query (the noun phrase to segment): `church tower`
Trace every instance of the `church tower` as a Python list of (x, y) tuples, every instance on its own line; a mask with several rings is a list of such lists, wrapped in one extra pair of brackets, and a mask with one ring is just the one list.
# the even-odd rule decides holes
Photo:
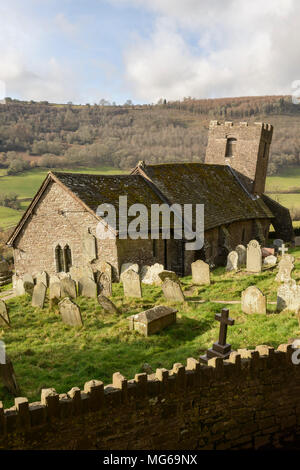
[(246, 185), (249, 191), (254, 195), (260, 195), (264, 193), (266, 180), (270, 146), (273, 132), (273, 126), (269, 124), (259, 123), (248, 124), (247, 122), (241, 122), (237, 125), (232, 122), (226, 122), (222, 124), (217, 121), (211, 121), (209, 128), (208, 143), (206, 151), (205, 163), (212, 164), (228, 165), (236, 171)]

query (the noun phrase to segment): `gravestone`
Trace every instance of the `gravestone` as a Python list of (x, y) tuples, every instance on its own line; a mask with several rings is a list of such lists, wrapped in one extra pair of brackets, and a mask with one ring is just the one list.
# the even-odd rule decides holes
[(273, 242), (273, 246), (274, 246), (276, 251), (278, 251), (278, 248), (282, 246), (283, 242), (284, 243), (282, 239), (275, 239)]
[(80, 278), (78, 282), (78, 291), (80, 296), (91, 298), (96, 298), (97, 296), (97, 285), (95, 281), (89, 278)]
[(175, 282), (180, 282), (178, 277), (176, 273), (174, 271), (164, 270), (158, 274), (159, 279), (160, 278), (162, 284), (167, 278), (173, 280)]
[(25, 292), (31, 296), (33, 295), (34, 284), (34, 280), (32, 276), (33, 275), (27, 274), (24, 275), (22, 279), (23, 279), (23, 284)]
[(55, 299), (59, 299), (61, 296), (61, 285), (59, 280), (58, 282), (56, 282), (50, 283), (49, 290), (49, 299), (51, 300), (57, 298)]
[(10, 320), (6, 303), (2, 300), (0, 298), (0, 325), (3, 326), (10, 326)]
[(138, 273), (133, 270), (129, 269), (123, 273), (122, 278), (124, 292), (124, 296), (127, 297), (142, 298), (141, 283), (140, 278)]
[(51, 286), (51, 284), (58, 283), (60, 282), (60, 278), (56, 275), (50, 275), (49, 280), (49, 286)]
[(67, 297), (76, 298), (76, 287), (75, 280), (74, 282), (71, 278), (65, 277), (60, 281), (61, 291), (61, 297)]
[(111, 280), (112, 278), (112, 268), (111, 264), (105, 261), (101, 261), (99, 266), (99, 270), (101, 273), (105, 273)]
[(210, 285), (210, 271), (209, 264), (205, 262), (202, 260), (197, 260), (191, 264), (192, 278), (192, 282), (197, 285)]
[(98, 278), (98, 284), (101, 295), (102, 294), (107, 297), (113, 296), (112, 295), (112, 287), (111, 276), (110, 276), (104, 272), (100, 272)]
[(207, 364), (209, 359), (216, 357), (219, 357), (223, 359), (227, 359), (231, 353), (231, 345), (226, 343), (227, 334), (227, 330), (228, 326), (234, 324), (234, 320), (229, 317), (229, 309), (223, 308), (220, 314), (215, 314), (215, 319), (220, 322), (219, 338), (218, 342), (215, 342), (211, 348), (207, 350), (206, 355), (200, 356), (200, 361)]
[(247, 252), (246, 247), (243, 245), (241, 244), (236, 246), (235, 251), (237, 252), (238, 256), (238, 264), (237, 262), (238, 268), (244, 267), (246, 266), (246, 262)]
[(259, 244), (257, 240), (251, 240), (247, 246), (247, 262), (246, 269), (248, 272), (259, 273), (261, 272), (262, 266), (262, 258), (261, 249)]
[(298, 313), (300, 306), (300, 285), (297, 285), (295, 280), (292, 279), (282, 284), (278, 289), (277, 294), (277, 311), (280, 312), (284, 310), (288, 310)]
[(293, 264), (294, 259), (293, 257), (289, 255), (284, 255), (286, 256), (282, 257), (278, 265), (278, 272), (275, 278), (276, 282), (287, 282), (291, 280), (291, 273), (294, 267), (294, 262)]
[(242, 292), (241, 307), (242, 311), (247, 314), (251, 314), (255, 313), (262, 314), (266, 314), (266, 298), (260, 290), (255, 286), (250, 286)]
[(300, 245), (300, 236), (296, 236), (294, 240), (295, 247), (299, 247)]
[(85, 232), (83, 236), (83, 255), (87, 262), (91, 262), (95, 259), (97, 258), (96, 239), (90, 232)]
[(60, 301), (58, 305), (59, 307), (59, 311), (63, 322), (69, 325), (74, 326), (82, 326), (83, 324), (81, 314), (80, 307), (69, 298), (65, 297), (64, 299)]
[(44, 271), (42, 272), (37, 274), (36, 277), (36, 284), (41, 283), (39, 282), (43, 283), (47, 288), (48, 284), (48, 274)]
[(92, 280), (94, 280), (94, 274), (92, 268), (88, 265), (84, 266), (72, 266), (70, 269), (70, 277), (76, 282), (77, 282), (82, 278), (88, 278)]
[(141, 272), (141, 279), (142, 283), (150, 285), (160, 285), (161, 281), (158, 274), (164, 271), (164, 267), (162, 264), (156, 263), (148, 267), (147, 265), (142, 267)]
[(13, 365), (10, 359), (6, 354), (5, 357), (5, 362), (0, 362), (0, 375), (3, 385), (9, 390), (12, 395), (17, 396), (20, 394), (20, 389), (17, 382), (14, 370)]
[(162, 284), (162, 288), (165, 298), (170, 301), (181, 302), (185, 300), (183, 292), (181, 286), (179, 279), (175, 281), (169, 278), (166, 278)]
[(133, 263), (130, 262), (122, 264), (121, 268), (120, 281), (121, 282), (123, 282), (122, 278), (123, 278), (124, 273), (129, 270), (132, 270), (136, 272), (137, 273), (139, 273), (139, 265), (137, 263)]
[(103, 308), (104, 311), (110, 314), (119, 314), (118, 309), (112, 301), (103, 295), (101, 294), (99, 295), (98, 296), (98, 301), (99, 305)]
[(15, 295), (17, 296), (21, 296), (25, 294), (26, 292), (24, 288), (24, 284), (22, 279), (21, 278), (17, 278), (15, 284)]
[(228, 254), (227, 259), (226, 271), (236, 271), (238, 268), (238, 254), (236, 251), (232, 251)]
[(288, 248), (285, 246), (284, 242), (281, 246), (281, 247), (278, 248), (278, 250), (280, 253), (283, 258), (288, 252)]
[(27, 282), (31, 284), (34, 284), (34, 280), (31, 274), (27, 273), (23, 276), (22, 280), (23, 278), (23, 283)]
[(32, 298), (32, 306), (35, 307), (43, 308), (44, 306), (46, 294), (47, 287), (46, 289), (46, 287), (41, 281), (34, 286)]
[(264, 266), (275, 266), (277, 262), (277, 260), (276, 256), (272, 255), (268, 255), (270, 256), (265, 257), (263, 263)]
[(177, 310), (171, 307), (165, 306), (156, 306), (156, 307), (146, 310), (138, 314), (133, 315), (128, 317), (130, 329), (139, 331), (142, 335), (148, 336), (153, 334), (176, 322), (176, 316)]

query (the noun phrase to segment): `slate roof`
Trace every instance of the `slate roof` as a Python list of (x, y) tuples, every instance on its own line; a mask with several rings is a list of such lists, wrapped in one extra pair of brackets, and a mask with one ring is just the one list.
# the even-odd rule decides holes
[(236, 221), (259, 218), (274, 218), (273, 214), (264, 202), (262, 198), (253, 198), (242, 185), (237, 175), (231, 168), (226, 165), (222, 165), (195, 163), (176, 163), (172, 164), (165, 164), (138, 166), (132, 173), (144, 173), (167, 199), (171, 204), (175, 203), (182, 204), (204, 204), (205, 222), (205, 230)]

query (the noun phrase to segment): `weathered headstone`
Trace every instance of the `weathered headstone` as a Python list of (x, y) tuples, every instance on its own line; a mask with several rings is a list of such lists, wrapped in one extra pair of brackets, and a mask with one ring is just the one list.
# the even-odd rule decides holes
[(116, 314), (118, 313), (118, 309), (112, 301), (103, 295), (101, 294), (99, 295), (98, 296), (98, 301), (99, 305), (103, 308), (104, 311), (110, 314)]
[(139, 265), (136, 263), (131, 263), (130, 262), (122, 264), (121, 269), (120, 278), (120, 282), (123, 282), (123, 276), (126, 271), (131, 270), (136, 271), (134, 272), (139, 273)]
[(278, 250), (280, 253), (283, 258), (288, 252), (288, 248), (285, 246), (284, 242), (281, 246), (281, 247), (278, 248)]
[(169, 278), (166, 278), (162, 284), (162, 288), (165, 298), (170, 301), (181, 302), (185, 300), (181, 285), (179, 281), (175, 281)]
[(241, 307), (243, 312), (247, 314), (251, 314), (255, 313), (262, 314), (266, 314), (266, 298), (260, 290), (255, 286), (250, 286), (242, 292)]
[(97, 285), (95, 281), (89, 278), (80, 278), (78, 282), (78, 287), (79, 295), (85, 297), (92, 298), (96, 298), (97, 296)]
[(37, 274), (36, 277), (36, 284), (41, 283), (39, 282), (43, 283), (47, 288), (48, 284), (48, 274), (44, 271), (42, 272)]
[(276, 248), (274, 249), (278, 251), (278, 248), (282, 246), (283, 242), (284, 243), (282, 239), (275, 239), (273, 242), (273, 246)]
[(130, 297), (141, 298), (142, 296), (141, 283), (140, 278), (138, 273), (133, 270), (129, 269), (123, 273), (122, 278), (124, 292), (124, 296), (126, 297)]
[(247, 246), (247, 264), (246, 268), (248, 272), (259, 273), (261, 272), (262, 266), (262, 258), (261, 249), (259, 244), (257, 240), (251, 240)]
[(227, 259), (226, 271), (236, 271), (238, 268), (238, 254), (236, 251), (232, 251), (228, 254)]
[(294, 240), (295, 247), (299, 247), (300, 245), (300, 236), (296, 236)]
[(87, 262), (90, 262), (97, 258), (96, 239), (91, 233), (87, 232), (83, 234), (83, 255)]
[(57, 298), (55, 299), (59, 299), (61, 296), (61, 286), (60, 282), (52, 282), (54, 283), (50, 283), (49, 290), (49, 299), (51, 300)]
[(0, 376), (2, 380), (3, 385), (9, 390), (12, 395), (17, 396), (20, 394), (20, 389), (17, 382), (14, 370), (13, 365), (10, 359), (6, 354), (5, 357), (5, 362), (1, 362), (0, 365)]
[(73, 302), (70, 298), (67, 297), (65, 298), (59, 302), (58, 307), (59, 305), (59, 311), (63, 322), (72, 326), (81, 326), (83, 325), (80, 308), (77, 304)]
[(43, 308), (44, 306), (46, 294), (47, 287), (46, 289), (46, 287), (41, 281), (34, 286), (32, 297), (32, 306), (35, 307)]
[(2, 300), (0, 298), (0, 325), (3, 326), (10, 326), (10, 320), (6, 303)]
[(180, 282), (178, 277), (176, 273), (173, 271), (164, 270), (158, 274), (159, 279), (160, 278), (162, 284), (167, 278), (172, 280), (176, 282)]
[(237, 252), (238, 256), (238, 268), (244, 267), (246, 266), (246, 262), (247, 252), (246, 247), (243, 245), (241, 244), (236, 246), (235, 251)]
[(149, 309), (138, 314), (133, 315), (128, 317), (130, 329), (139, 331), (141, 333), (146, 336), (152, 335), (153, 334), (176, 322), (176, 316), (177, 310), (171, 307), (165, 306), (156, 306), (156, 307)]
[(85, 266), (74, 266), (70, 267), (70, 275), (72, 279), (76, 282), (83, 278), (88, 278), (92, 280), (94, 280), (94, 274), (92, 269), (91, 266), (87, 265), (83, 265)]
[(290, 280), (280, 285), (277, 292), (277, 311), (280, 312), (284, 310), (288, 310), (298, 313), (300, 306), (300, 285), (297, 285), (295, 280), (291, 279)]
[(74, 281), (70, 278), (66, 278), (68, 277), (64, 278), (60, 281), (61, 289), (61, 297), (67, 297), (76, 298), (76, 286), (75, 281)]
[(60, 282), (60, 278), (56, 275), (50, 275), (49, 280), (49, 286), (51, 286), (51, 284), (58, 283)]
[(210, 285), (210, 271), (209, 264), (205, 262), (202, 260), (197, 260), (191, 264), (192, 278), (192, 282), (197, 285)]
[(264, 266), (275, 266), (277, 262), (277, 257), (273, 255), (268, 255), (270, 256), (265, 257), (263, 263)]
[(29, 274), (25, 274), (23, 277), (23, 284), (25, 292), (31, 296), (33, 295), (34, 283), (33, 277)]
[(16, 296), (21, 296), (25, 294), (26, 292), (24, 288), (24, 284), (22, 279), (21, 278), (17, 278), (15, 284), (15, 292)]
[(107, 297), (110, 297), (112, 294), (112, 286), (111, 277), (104, 272), (100, 272), (98, 278), (98, 284), (101, 295), (102, 294)]
[(276, 282), (287, 282), (291, 280), (291, 273), (294, 267), (294, 263), (293, 262), (294, 258), (293, 257), (289, 255), (284, 255), (286, 256), (282, 257), (278, 265), (278, 272), (275, 278)]
[(27, 282), (31, 284), (34, 284), (34, 280), (31, 274), (27, 273), (23, 276), (22, 280), (23, 278), (23, 283)]
[(142, 267), (141, 272), (141, 279), (142, 283), (152, 285), (160, 285), (161, 281), (158, 275), (163, 271), (164, 271), (164, 267), (162, 264), (156, 263), (148, 267), (147, 265)]
[(227, 330), (228, 326), (234, 324), (234, 320), (229, 317), (229, 309), (223, 308), (220, 314), (215, 314), (215, 319), (220, 322), (219, 338), (218, 342), (213, 343), (213, 347), (207, 350), (206, 355), (200, 356), (200, 362), (207, 363), (209, 359), (216, 357), (220, 357), (221, 358), (226, 359), (230, 356), (231, 350), (231, 345), (226, 343), (227, 334)]

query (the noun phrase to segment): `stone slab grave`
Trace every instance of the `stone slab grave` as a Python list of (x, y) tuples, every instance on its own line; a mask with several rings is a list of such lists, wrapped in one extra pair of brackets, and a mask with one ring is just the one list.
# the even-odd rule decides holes
[(2, 300), (0, 298), (0, 326), (10, 326), (10, 320), (8, 310), (6, 303)]
[(91, 298), (96, 298), (97, 296), (97, 285), (95, 281), (87, 277), (86, 279), (86, 277), (84, 278), (79, 279), (78, 284), (78, 294), (81, 296)]
[(160, 278), (159, 279), (159, 274), (164, 271), (164, 267), (162, 264), (156, 263), (150, 266), (147, 265), (142, 267), (140, 275), (141, 277), (141, 282), (145, 284), (152, 285), (161, 285), (162, 282)]
[(252, 240), (248, 243), (247, 248), (247, 260), (246, 269), (248, 272), (255, 273), (260, 273), (262, 268), (262, 256), (261, 249), (260, 245), (257, 240)]
[(232, 251), (228, 254), (227, 259), (226, 271), (230, 272), (231, 271), (237, 271), (238, 267), (238, 254), (236, 251)]
[(122, 275), (123, 288), (125, 297), (140, 298), (142, 297), (141, 283), (139, 274), (135, 271), (131, 269), (125, 271)]
[(295, 247), (299, 247), (300, 245), (300, 236), (296, 236), (294, 240), (294, 243)]
[(83, 234), (83, 255), (87, 262), (91, 262), (95, 259), (97, 258), (96, 237), (88, 231)]
[(278, 251), (279, 247), (281, 247), (284, 242), (282, 239), (276, 239), (273, 241), (273, 245), (275, 249), (275, 251)]
[(25, 292), (31, 296), (33, 295), (34, 285), (34, 280), (31, 274), (26, 273), (23, 277), (23, 284)]
[(171, 307), (165, 306), (157, 306), (150, 309), (144, 311), (138, 314), (133, 315), (128, 318), (130, 329), (138, 331), (145, 336), (148, 336), (154, 334), (172, 324), (176, 322), (176, 318), (177, 310)]
[(44, 306), (46, 296), (46, 292), (47, 288), (41, 281), (34, 286), (32, 298), (32, 306), (34, 307), (43, 308)]
[(20, 394), (20, 389), (18, 384), (16, 378), (12, 362), (9, 357), (5, 354), (5, 350), (4, 353), (4, 357), (5, 359), (3, 360), (1, 352), (0, 353), (1, 358), (0, 365), (0, 377), (4, 386), (9, 390), (12, 395), (17, 396)]
[(266, 296), (264, 296), (260, 289), (255, 286), (250, 286), (242, 292), (241, 304), (241, 308), (244, 313), (249, 314), (266, 314), (266, 307), (267, 305)]
[(61, 297), (67, 297), (76, 298), (77, 294), (76, 293), (76, 285), (75, 281), (68, 277), (64, 277), (66, 278), (61, 279), (60, 283), (61, 289)]
[(49, 290), (49, 296), (50, 304), (50, 308), (52, 308), (58, 304), (60, 300), (61, 296), (61, 286), (60, 281), (58, 282), (54, 282), (50, 283)]
[(97, 297), (99, 305), (103, 308), (104, 311), (110, 314), (117, 314), (119, 313), (118, 309), (113, 302), (102, 294), (101, 294)]
[(290, 255), (284, 255), (278, 264), (278, 272), (275, 278), (276, 282), (287, 282), (291, 280), (291, 274), (294, 268), (294, 257)]
[(277, 292), (277, 312), (281, 312), (285, 310), (289, 310), (298, 313), (300, 306), (300, 285), (297, 285), (295, 280), (291, 279), (290, 280), (280, 285)]
[(120, 282), (123, 282), (123, 275), (124, 275), (126, 271), (131, 270), (136, 271), (134, 272), (139, 273), (139, 266), (137, 263), (133, 263), (130, 262), (122, 264), (121, 268), (120, 277)]
[(0, 261), (0, 286), (3, 286), (9, 284), (12, 280), (12, 274), (9, 270), (9, 266), (7, 262), (4, 259)]
[(100, 293), (107, 297), (111, 297), (112, 295), (112, 280), (111, 275), (110, 275), (105, 272), (99, 272), (98, 276), (98, 285)]
[(20, 296), (25, 295), (26, 292), (24, 286), (23, 279), (21, 278), (17, 278), (15, 282), (14, 291), (16, 296)]
[(158, 275), (162, 283), (164, 282), (166, 278), (168, 278), (174, 281), (180, 282), (179, 279), (177, 275), (174, 271), (165, 270), (161, 272)]
[(231, 345), (226, 343), (227, 333), (227, 327), (234, 324), (234, 320), (229, 317), (229, 309), (223, 308), (220, 314), (215, 314), (215, 320), (220, 321), (219, 340), (213, 344), (212, 348), (208, 349), (205, 355), (199, 357), (200, 362), (207, 364), (209, 359), (216, 357), (219, 357), (227, 360), (231, 353)]
[(58, 305), (60, 314), (63, 322), (69, 325), (74, 326), (82, 326), (83, 324), (80, 308), (78, 305), (69, 298), (65, 297), (64, 299), (60, 301)]
[(163, 282), (162, 287), (163, 293), (166, 299), (166, 300), (170, 301), (179, 302), (184, 302), (185, 298), (182, 289), (181, 284), (178, 278), (174, 280), (168, 277), (167, 276)]
[(197, 260), (191, 264), (192, 278), (192, 280), (193, 284), (200, 285), (210, 285), (210, 271), (209, 264), (205, 262), (202, 260)]
[(82, 278), (89, 278), (92, 280), (94, 280), (94, 274), (92, 268), (88, 265), (86, 265), (81, 266), (71, 266), (69, 271), (71, 279), (77, 282)]
[(273, 255), (268, 255), (270, 256), (265, 257), (263, 262), (263, 266), (267, 266), (265, 267), (271, 266), (275, 266), (277, 262), (277, 257)]
[(234, 251), (236, 251), (238, 255), (238, 268), (241, 268), (246, 266), (247, 251), (245, 246), (241, 244), (239, 245), (237, 245)]

